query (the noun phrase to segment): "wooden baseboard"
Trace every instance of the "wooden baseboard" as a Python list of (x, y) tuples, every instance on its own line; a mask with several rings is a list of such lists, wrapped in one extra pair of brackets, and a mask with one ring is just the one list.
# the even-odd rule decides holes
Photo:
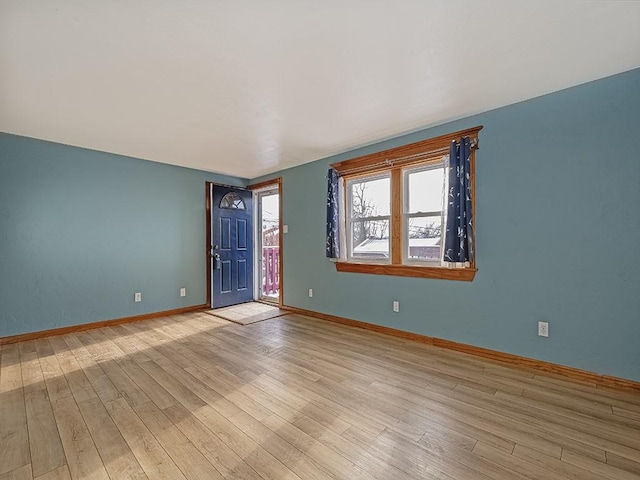
[(508, 353), (496, 351), (448, 340), (423, 335), (337, 316), (289, 306), (282, 306), (281, 308), (292, 312), (367, 330), (461, 352), (485, 358), (499, 363), (506, 364), (536, 372), (543, 372), (562, 376), (571, 379), (592, 383), (597, 387), (610, 387), (640, 392), (640, 382), (631, 380), (597, 373), (552, 363)]
[(85, 324), (75, 325), (46, 330), (15, 335), (4, 337), (0, 337), (0, 345), (32, 340), (50, 336), (60, 335), (93, 329), (158, 318), (168, 316), (180, 314), (209, 308), (206, 304), (202, 304), (158, 312), (148, 313), (139, 315), (108, 320), (99, 321)]

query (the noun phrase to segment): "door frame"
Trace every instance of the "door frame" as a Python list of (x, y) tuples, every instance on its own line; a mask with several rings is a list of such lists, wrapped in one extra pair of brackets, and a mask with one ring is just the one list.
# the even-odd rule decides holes
[(212, 294), (212, 216), (212, 191), (214, 183), (206, 181), (205, 184), (205, 223), (206, 227), (205, 244), (205, 256), (206, 296), (206, 304), (209, 308), (213, 308), (212, 301), (213, 301)]
[[(206, 304), (208, 308), (213, 308), (212, 287), (212, 258), (211, 254), (212, 244), (212, 188), (216, 185), (234, 188), (245, 188), (249, 190), (258, 190), (270, 187), (277, 187), (279, 198), (279, 231), (278, 240), (280, 256), (279, 257), (279, 268), (280, 280), (278, 306), (283, 308), (283, 285), (284, 281), (283, 268), (283, 247), (282, 237), (283, 233), (282, 196), (282, 177), (243, 187), (239, 187), (231, 185), (225, 185), (213, 182), (205, 181), (205, 188), (205, 266), (206, 288)], [(254, 240), (253, 253), (255, 263), (256, 250), (257, 246)], [(254, 283), (259, 272), (254, 268)], [(255, 191), (252, 198), (255, 208)], [(254, 235), (255, 237), (256, 228), (254, 224)], [(256, 300), (254, 289), (254, 301)]]
[[(279, 308), (283, 308), (283, 286), (284, 282), (283, 267), (283, 218), (282, 183), (282, 176), (274, 179), (247, 186), (246, 188), (253, 191), (254, 207), (254, 239), (254, 285), (260, 285), (258, 275), (261, 275), (261, 269), (255, 267), (255, 262), (262, 256), (262, 252), (256, 251), (260, 242), (256, 242), (257, 236), (262, 232), (258, 232), (257, 224), (255, 220), (257, 213), (257, 191), (269, 189), (277, 189), (279, 206), (278, 233), (279, 260), (278, 264), (279, 276), (279, 287), (278, 304)], [(259, 301), (260, 297), (259, 293), (254, 293), (255, 300)]]

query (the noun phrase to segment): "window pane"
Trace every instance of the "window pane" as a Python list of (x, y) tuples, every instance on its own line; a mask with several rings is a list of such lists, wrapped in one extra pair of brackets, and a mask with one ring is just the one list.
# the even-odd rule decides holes
[(386, 216), (390, 215), (390, 177), (385, 177), (372, 180), (367, 180), (352, 183), (350, 189), (352, 214), (352, 218), (359, 218), (381, 216)]
[(441, 217), (415, 217), (413, 218), (408, 218), (408, 238), (405, 243), (408, 249), (406, 253), (409, 260), (436, 261), (440, 261), (441, 237)]
[(444, 172), (444, 167), (408, 173), (408, 188), (409, 210), (405, 213), (431, 212), (441, 211), (443, 202), (442, 198), (443, 194)]
[(246, 208), (244, 202), (240, 196), (235, 192), (230, 192), (223, 196), (220, 202), (220, 208), (231, 209), (238, 209), (245, 210)]
[(351, 251), (351, 256), (356, 258), (360, 257), (373, 258), (388, 259), (390, 246), (389, 243), (389, 220), (378, 220), (374, 221), (354, 221), (351, 225)]

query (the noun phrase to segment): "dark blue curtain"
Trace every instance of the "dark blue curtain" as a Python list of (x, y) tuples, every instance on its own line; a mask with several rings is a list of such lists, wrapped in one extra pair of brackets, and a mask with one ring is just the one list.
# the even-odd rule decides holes
[(443, 257), (444, 262), (453, 263), (466, 263), (471, 261), (473, 252), (471, 251), (473, 226), (470, 175), (470, 164), (471, 144), (468, 137), (463, 137), (460, 142), (452, 142), (450, 149), (449, 163), (448, 190), (446, 213), (445, 247)]
[(330, 167), (327, 177), (327, 206), (326, 229), (326, 257), (334, 259), (338, 259), (340, 254), (339, 217), (339, 176), (337, 171)]

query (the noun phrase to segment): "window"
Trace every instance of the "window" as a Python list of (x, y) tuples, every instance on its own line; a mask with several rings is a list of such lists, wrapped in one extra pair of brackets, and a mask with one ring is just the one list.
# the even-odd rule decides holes
[(347, 238), (349, 257), (353, 259), (388, 260), (390, 249), (390, 213), (391, 209), (390, 194), (390, 174), (381, 175), (354, 179), (347, 182), (347, 197), (349, 201)]
[(236, 192), (230, 192), (223, 196), (220, 202), (220, 208), (230, 209), (234, 209), (247, 210), (243, 200)]
[[(482, 126), (331, 165), (341, 174), (344, 198), (342, 216), (343, 255), (335, 265), (339, 271), (472, 281), (476, 271), (475, 261), (462, 268), (449, 268), (442, 263), (446, 220), (446, 207), (445, 198), (448, 191), (445, 157), (449, 152), (451, 141), (467, 136), (475, 140)], [(471, 152), (471, 187), (472, 201), (474, 194), (474, 170), (476, 142)]]
[(444, 162), (441, 160), (427, 165), (403, 170), (403, 256), (403, 263), (418, 262), (439, 265), (442, 257), (442, 231), (444, 215), (443, 210), (444, 201), (443, 196), (446, 190)]
[[(442, 246), (441, 237), (443, 217), (444, 162), (440, 159), (415, 167), (399, 169), (403, 179), (402, 190), (402, 234), (403, 244), (402, 264), (425, 264), (440, 265), (442, 255), (441, 250)], [(349, 261), (369, 261), (379, 263), (389, 263), (391, 259), (391, 179), (395, 169), (390, 167), (388, 172), (365, 176), (359, 176), (345, 181), (347, 203), (346, 210), (347, 253)]]

